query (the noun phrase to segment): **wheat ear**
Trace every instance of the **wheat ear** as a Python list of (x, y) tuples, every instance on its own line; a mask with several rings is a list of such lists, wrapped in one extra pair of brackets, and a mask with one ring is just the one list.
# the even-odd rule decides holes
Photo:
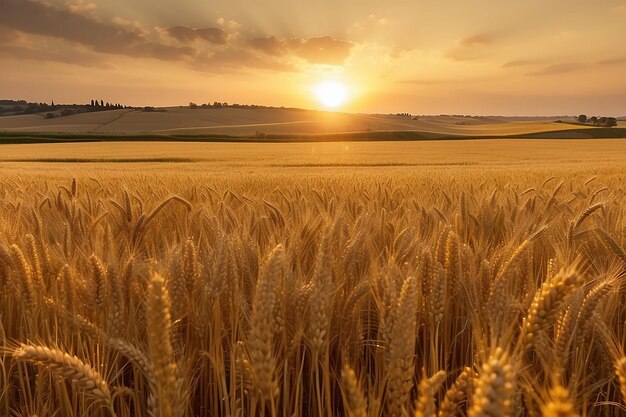
[(564, 387), (560, 385), (556, 385), (549, 390), (549, 400), (541, 406), (542, 417), (579, 417), (579, 414), (575, 410), (571, 400), (569, 391)]
[(626, 356), (623, 356), (615, 361), (614, 365), (615, 373), (618, 378), (620, 387), (620, 392), (622, 396), (622, 401), (626, 403)]
[(348, 417), (367, 417), (367, 404), (361, 387), (356, 377), (354, 370), (347, 365), (345, 365), (341, 374), (342, 387), (344, 396), (344, 405), (345, 405)]
[(414, 416), (417, 417), (436, 417), (435, 396), (444, 381), (446, 377), (445, 371), (440, 370), (431, 377), (429, 378), (423, 378), (420, 382), (418, 391), (419, 393)]
[(551, 280), (545, 281), (535, 295), (529, 311), (523, 322), (522, 331), (522, 337), (527, 349), (533, 348), (537, 335), (551, 326), (557, 313), (567, 297), (577, 288), (578, 280), (578, 274), (575, 269), (571, 268), (567, 270), (562, 270)]
[(468, 417), (508, 417), (511, 409), (511, 399), (514, 383), (513, 369), (509, 362), (509, 355), (501, 348), (496, 348), (483, 365), (480, 370), (478, 378), (474, 382), (474, 390), (471, 399)]
[(104, 401), (111, 405), (111, 394), (109, 390), (108, 385), (100, 373), (93, 368), (76, 357), (63, 352), (58, 349), (50, 348), (45, 346), (20, 344), (22, 345), (12, 353), (13, 357), (19, 360), (31, 362), (45, 366), (53, 372), (70, 380), (84, 392)]
[(463, 401), (467, 398), (469, 391), (471, 380), (473, 376), (473, 372), (471, 368), (465, 367), (462, 373), (457, 378), (453, 385), (448, 389), (439, 407), (438, 417), (452, 417), (456, 416)]

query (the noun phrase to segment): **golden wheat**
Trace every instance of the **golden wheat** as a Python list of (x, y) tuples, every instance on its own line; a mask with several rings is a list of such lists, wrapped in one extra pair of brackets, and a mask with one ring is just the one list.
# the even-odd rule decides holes
[[(607, 165), (578, 172), (569, 168), (448, 169), (358, 168), (353, 174), (259, 170), (259, 176), (240, 176), (227, 171), (204, 173), (191, 166), (149, 177), (136, 167), (93, 174), (79, 167), (71, 176), (56, 170), (3, 172), (0, 187), (0, 413), (103, 417), (108, 415), (169, 417), (214, 416), (372, 417), (416, 415), (432, 417), (619, 415), (626, 400), (625, 334), (626, 298), (620, 284), (626, 272), (624, 172)], [(560, 385), (547, 377), (557, 375)]]

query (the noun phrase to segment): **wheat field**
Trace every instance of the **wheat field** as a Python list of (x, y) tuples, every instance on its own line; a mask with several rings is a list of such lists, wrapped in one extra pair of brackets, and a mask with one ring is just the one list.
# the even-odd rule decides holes
[(103, 163), (69, 164), (11, 162), (0, 167), (0, 416), (138, 416), (171, 417), (194, 416), (348, 417), (617, 416), (626, 414), (626, 297), (622, 286), (626, 265), (626, 175), (623, 152), (603, 153), (612, 159), (599, 163), (592, 153), (564, 151), (557, 167), (549, 156), (506, 168), (508, 155), (499, 166), (446, 164), (447, 150), (423, 166), (403, 166), (400, 152), (382, 166), (339, 167), (293, 166), (293, 156), (283, 155), (279, 167), (269, 149), (249, 170), (216, 160), (210, 164)]

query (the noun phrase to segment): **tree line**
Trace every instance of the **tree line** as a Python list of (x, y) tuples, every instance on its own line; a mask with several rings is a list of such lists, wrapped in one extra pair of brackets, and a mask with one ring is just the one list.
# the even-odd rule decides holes
[(28, 102), (25, 100), (16, 100), (0, 99), (0, 116), (13, 115), (40, 114), (48, 119), (52, 118), (72, 115), (81, 113), (101, 111), (120, 109), (131, 108), (130, 106), (126, 106), (119, 103), (104, 102), (102, 99), (93, 99), (87, 104), (55, 104), (53, 99), (50, 104), (43, 102)]
[(92, 98), (90, 106), (96, 108), (117, 109), (120, 109), (125, 108), (128, 106), (124, 106), (118, 103), (112, 104), (109, 102), (104, 103), (103, 99), (98, 100), (98, 99), (93, 100)]
[(589, 123), (595, 126), (604, 127), (612, 127), (617, 126), (617, 119), (614, 117), (601, 117), (593, 116), (588, 118), (586, 114), (582, 114), (575, 118), (580, 123), (585, 124)]
[(224, 108), (247, 109), (278, 109), (276, 108), (291, 110), (296, 110), (303, 111), (303, 109), (298, 108), (279, 106), (281, 107), (250, 104), (240, 104), (234, 103), (230, 104), (227, 102), (218, 102), (216, 101), (211, 104), (210, 102), (208, 103), (198, 104), (194, 102), (189, 102), (189, 109), (215, 109)]

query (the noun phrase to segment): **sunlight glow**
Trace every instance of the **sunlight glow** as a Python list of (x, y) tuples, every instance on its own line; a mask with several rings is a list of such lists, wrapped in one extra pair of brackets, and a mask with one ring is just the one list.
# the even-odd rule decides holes
[(348, 98), (347, 89), (344, 84), (334, 80), (328, 80), (318, 84), (315, 88), (315, 95), (319, 102), (324, 106), (330, 108), (336, 108), (344, 104)]

